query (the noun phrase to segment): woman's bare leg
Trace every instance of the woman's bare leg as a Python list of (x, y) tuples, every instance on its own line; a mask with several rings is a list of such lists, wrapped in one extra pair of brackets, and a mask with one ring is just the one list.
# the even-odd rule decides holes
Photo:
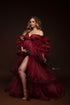
[(24, 97), (21, 99), (26, 100), (27, 93), (26, 95), (27, 92), (26, 89), (27, 88), (26, 83), (26, 75), (25, 71), (27, 67), (29, 56), (26, 56), (22, 62), (19, 68), (18, 67), (18, 72), (20, 76), (22, 82), (23, 90)]

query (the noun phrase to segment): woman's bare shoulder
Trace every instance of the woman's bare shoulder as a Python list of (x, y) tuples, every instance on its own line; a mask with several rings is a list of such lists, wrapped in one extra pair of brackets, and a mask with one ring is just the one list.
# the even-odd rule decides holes
[(42, 36), (44, 36), (44, 34), (43, 30), (39, 30), (39, 34)]

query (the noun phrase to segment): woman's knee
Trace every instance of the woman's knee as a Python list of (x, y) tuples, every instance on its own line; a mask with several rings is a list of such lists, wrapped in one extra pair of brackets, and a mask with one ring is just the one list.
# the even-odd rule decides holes
[(22, 69), (20, 68), (18, 68), (18, 72), (19, 74), (22, 73)]
[(24, 71), (22, 69), (18, 68), (18, 72), (20, 75), (24, 75), (25, 76), (26, 75)]

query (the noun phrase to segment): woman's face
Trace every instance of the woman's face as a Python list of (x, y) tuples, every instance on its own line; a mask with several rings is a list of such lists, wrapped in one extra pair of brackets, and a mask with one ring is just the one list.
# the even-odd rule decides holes
[(30, 21), (30, 25), (33, 29), (36, 25), (36, 22), (34, 18), (31, 18)]

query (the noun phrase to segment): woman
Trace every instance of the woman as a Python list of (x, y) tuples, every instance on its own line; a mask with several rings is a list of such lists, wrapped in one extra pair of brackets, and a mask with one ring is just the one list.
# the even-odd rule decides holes
[(20, 34), (17, 40), (17, 50), (16, 54), (18, 55), (18, 59), (17, 60), (14, 64), (12, 68), (11, 72), (15, 75), (12, 81), (9, 85), (5, 90), (5, 91), (9, 91), (11, 96), (22, 97), (23, 100), (29, 100), (31, 98), (41, 99), (46, 100), (53, 99), (51, 98), (56, 99), (62, 97), (64, 94), (64, 90), (62, 86), (58, 80), (56, 78), (51, 72), (47, 64), (49, 53), (50, 55), (50, 41), (48, 37), (47, 38), (45, 37), (43, 32), (41, 28), (41, 23), (40, 19), (37, 18), (39, 17), (34, 16), (36, 17), (31, 17), (29, 21), (28, 22), (27, 28), (21, 36)]

